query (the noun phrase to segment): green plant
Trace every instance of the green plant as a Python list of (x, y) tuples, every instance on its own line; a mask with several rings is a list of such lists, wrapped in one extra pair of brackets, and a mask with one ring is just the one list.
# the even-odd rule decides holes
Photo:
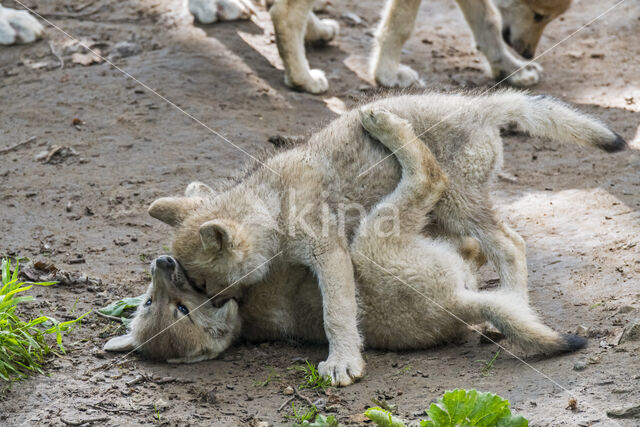
[(389, 411), (380, 407), (373, 407), (365, 410), (365, 416), (370, 419), (380, 427), (405, 427), (405, 424), (400, 419), (396, 417)]
[(299, 387), (299, 389), (320, 389), (324, 391), (331, 386), (331, 380), (329, 377), (320, 375), (315, 365), (309, 361), (305, 361), (305, 365), (297, 366), (296, 369), (304, 373), (304, 381)]
[[(305, 411), (298, 412), (295, 406), (295, 402), (292, 402), (291, 407), (292, 411), (292, 415), (286, 415), (285, 417), (294, 421), (293, 427), (299, 427), (304, 425), (307, 426), (309, 425), (309, 421), (313, 419), (318, 413), (317, 407), (313, 405)], [(303, 424), (306, 422), (308, 424)]]
[(145, 296), (145, 294), (139, 296), (126, 298), (113, 302), (105, 307), (98, 310), (101, 313), (110, 317), (119, 319), (123, 324), (128, 325), (131, 320), (132, 314), (141, 303)]
[(500, 354), (500, 350), (498, 350), (491, 359), (487, 361), (481, 361), (483, 360), (479, 361), (485, 364), (485, 365), (482, 370), (481, 373), (483, 377), (487, 377), (492, 369), (493, 365), (499, 356)]
[(259, 386), (267, 386), (274, 378), (278, 378), (279, 380), (280, 374), (276, 373), (278, 372), (273, 367), (269, 367), (270, 372), (269, 373), (265, 381), (258, 381), (254, 382), (254, 385)]
[(18, 261), (11, 273), (12, 262), (7, 259), (3, 259), (0, 265), (2, 280), (2, 285), (0, 289), (0, 378), (6, 381), (12, 381), (21, 379), (34, 372), (43, 373), (41, 365), (47, 355), (54, 352), (45, 339), (46, 335), (55, 335), (56, 342), (61, 352), (66, 353), (62, 341), (63, 333), (69, 332), (75, 324), (85, 317), (87, 313), (71, 321), (59, 322), (50, 316), (42, 316), (24, 322), (16, 313), (19, 304), (33, 300), (33, 296), (25, 294), (35, 285), (42, 286), (50, 286), (57, 282), (22, 282), (18, 281), (19, 267)]
[[(430, 419), (419, 422), (421, 427), (527, 427), (529, 422), (523, 417), (512, 415), (508, 401), (492, 393), (483, 393), (473, 390), (456, 389), (445, 393), (443, 397), (435, 403), (431, 404), (427, 412)], [(378, 407), (367, 409), (365, 415), (381, 427), (404, 427), (405, 425), (403, 421), (393, 416), (390, 412)]]
[(301, 423), (296, 426), (303, 427), (338, 427), (339, 424), (336, 418), (332, 415), (326, 416), (318, 414), (313, 422), (308, 421), (310, 420), (305, 420)]

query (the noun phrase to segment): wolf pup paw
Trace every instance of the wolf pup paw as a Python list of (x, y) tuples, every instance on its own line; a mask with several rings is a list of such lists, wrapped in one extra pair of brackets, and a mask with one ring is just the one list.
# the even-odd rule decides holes
[(412, 126), (408, 121), (397, 116), (382, 108), (374, 106), (364, 106), (359, 111), (360, 119), (361, 123), (365, 130), (375, 137), (379, 139), (387, 137), (391, 137), (397, 133), (399, 129)]
[(318, 368), (319, 374), (330, 378), (332, 386), (347, 386), (353, 383), (358, 379), (364, 376), (365, 368), (365, 363), (358, 351), (358, 354), (351, 356), (334, 357), (330, 356), (326, 361), (319, 363)]

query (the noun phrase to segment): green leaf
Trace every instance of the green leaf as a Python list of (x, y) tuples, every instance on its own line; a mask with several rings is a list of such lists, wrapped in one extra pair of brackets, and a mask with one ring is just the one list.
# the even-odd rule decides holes
[(453, 427), (457, 426), (472, 427), (528, 427), (528, 422), (524, 417), (512, 415), (508, 401), (492, 393), (483, 393), (473, 390), (456, 389), (445, 393), (443, 397), (436, 403), (432, 403), (427, 413), (431, 420), (421, 422), (422, 427)]
[(321, 415), (317, 415), (314, 421), (310, 423), (307, 419), (298, 425), (308, 427), (338, 427), (339, 424), (336, 418), (332, 415), (328, 416)]
[(372, 420), (377, 426), (382, 427), (407, 427), (402, 421), (391, 414), (391, 412), (379, 407), (373, 407), (366, 410), (364, 415), (368, 418)]
[(107, 306), (98, 310), (100, 313), (111, 316), (117, 317), (121, 317), (126, 318), (123, 314), (126, 310), (135, 310), (142, 302), (146, 294), (144, 294), (139, 296), (126, 298), (113, 302)]

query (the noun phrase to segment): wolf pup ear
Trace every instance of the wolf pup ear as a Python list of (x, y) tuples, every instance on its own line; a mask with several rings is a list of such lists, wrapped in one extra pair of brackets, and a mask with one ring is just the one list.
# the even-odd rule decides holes
[(223, 249), (232, 249), (238, 246), (240, 234), (237, 224), (232, 221), (226, 220), (211, 220), (202, 224), (199, 229), (200, 237), (204, 249), (208, 251), (217, 252)]
[(215, 191), (210, 187), (202, 182), (194, 181), (187, 186), (185, 190), (185, 197), (199, 197), (204, 198), (208, 197), (210, 198), (215, 196)]
[(156, 200), (152, 203), (148, 210), (149, 215), (173, 227), (177, 226), (186, 218), (190, 211), (196, 208), (201, 203), (201, 199), (197, 199), (188, 197), (164, 197)]
[(126, 334), (126, 335), (115, 337), (111, 339), (105, 344), (103, 348), (105, 351), (116, 352), (122, 352), (131, 351), (135, 349), (137, 345), (134, 338), (131, 334)]

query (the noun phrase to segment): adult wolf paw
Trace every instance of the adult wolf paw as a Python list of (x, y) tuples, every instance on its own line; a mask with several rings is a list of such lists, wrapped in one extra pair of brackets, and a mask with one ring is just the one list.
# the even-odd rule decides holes
[(285, 73), (285, 85), (297, 90), (301, 90), (313, 94), (319, 94), (327, 91), (329, 84), (324, 72), (319, 69), (311, 69), (308, 76), (304, 80), (300, 79), (300, 81), (294, 80)]
[(0, 4), (0, 44), (7, 45), (18, 43), (30, 43), (40, 38), (43, 32), (43, 26), (39, 23), (37, 19), (30, 15), (27, 11), (22, 10), (18, 10), (2, 7)]
[[(543, 68), (538, 64), (534, 62), (529, 64), (523, 63), (523, 66), (506, 80), (507, 83), (513, 86), (520, 87), (527, 87), (535, 85), (540, 81)], [(514, 72), (513, 71), (509, 72), (503, 71), (499, 74), (498, 80), (500, 80)]]
[(381, 86), (390, 88), (397, 87), (403, 88), (411, 86), (425, 87), (424, 81), (420, 78), (418, 73), (407, 65), (400, 64), (397, 69), (390, 70), (380, 69), (375, 70), (375, 81)]
[(228, 21), (235, 20), (248, 19), (256, 12), (249, 0), (189, 0), (189, 11), (193, 14), (197, 21), (203, 24), (209, 24), (218, 21)]
[(339, 23), (332, 19), (318, 19), (313, 25), (309, 23), (306, 30), (305, 37), (305, 42), (313, 44), (322, 44), (327, 43), (332, 40), (338, 35), (340, 27)]
[(330, 356), (326, 361), (319, 363), (318, 368), (319, 374), (331, 378), (332, 386), (346, 386), (351, 384), (364, 375), (365, 367), (365, 363), (358, 351), (357, 355), (347, 357), (343, 356)]

